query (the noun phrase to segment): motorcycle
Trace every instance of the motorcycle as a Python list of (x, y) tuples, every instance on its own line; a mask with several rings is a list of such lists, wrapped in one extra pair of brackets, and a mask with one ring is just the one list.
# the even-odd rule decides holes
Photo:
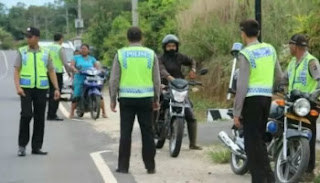
[(100, 114), (100, 107), (102, 94), (101, 92), (104, 82), (106, 75), (100, 71), (95, 68), (91, 68), (86, 70), (80, 71), (80, 74), (85, 76), (85, 80), (84, 81), (82, 94), (77, 106), (77, 110), (76, 112), (78, 117), (83, 117), (84, 113), (86, 112), (90, 112), (91, 116), (91, 118), (95, 120), (99, 118)]
[[(310, 94), (301, 92), (294, 90), (289, 94), (284, 96), (284, 99), (279, 99), (272, 102), (268, 122), (266, 126), (266, 130), (265, 139), (270, 160), (275, 162), (275, 175), (277, 182), (290, 183), (298, 182), (305, 171), (308, 165), (310, 153), (309, 142), (312, 136), (311, 130), (302, 126), (302, 123), (311, 124), (309, 120), (305, 117), (309, 115), (314, 116), (319, 116), (319, 107), (318, 97), (320, 94), (320, 89)], [(219, 137), (222, 141), (231, 151), (231, 158), (230, 162), (231, 168), (235, 174), (242, 175), (248, 172), (247, 158), (245, 151), (243, 134), (243, 130), (232, 126), (232, 139), (223, 131), (219, 133)], [(230, 109), (229, 114), (232, 118), (232, 112)]]
[[(202, 82), (193, 81), (189, 81), (182, 79), (176, 79), (170, 82), (169, 82), (168, 86), (164, 86), (162, 89), (161, 104), (160, 110), (155, 112), (154, 117), (154, 128), (156, 136), (156, 148), (162, 148), (167, 138), (169, 141), (169, 149), (171, 157), (176, 157), (179, 155), (181, 147), (184, 134), (185, 118), (185, 109), (191, 107), (188, 97), (189, 86), (202, 86)], [(200, 71), (200, 75), (205, 75), (208, 71), (207, 69), (203, 69)]]

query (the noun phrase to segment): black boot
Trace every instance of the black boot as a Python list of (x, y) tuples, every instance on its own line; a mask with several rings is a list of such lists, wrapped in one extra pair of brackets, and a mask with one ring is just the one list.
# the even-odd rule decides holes
[(196, 145), (197, 135), (197, 122), (189, 122), (191, 123), (187, 123), (188, 131), (190, 146), (188, 147), (192, 150), (202, 150), (202, 148), (201, 147)]

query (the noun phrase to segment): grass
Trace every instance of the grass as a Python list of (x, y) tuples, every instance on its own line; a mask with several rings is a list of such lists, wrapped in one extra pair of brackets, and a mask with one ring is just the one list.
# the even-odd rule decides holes
[(199, 122), (206, 122), (207, 120), (207, 110), (211, 108), (227, 108), (227, 104), (216, 102), (213, 100), (209, 100), (206, 98), (196, 93), (190, 93), (190, 98), (193, 104), (193, 108), (196, 118)]
[(216, 163), (220, 164), (224, 164), (229, 163), (230, 159), (230, 150), (226, 149), (228, 148), (216, 146), (214, 149), (214, 150), (209, 151), (209, 155), (211, 160)]

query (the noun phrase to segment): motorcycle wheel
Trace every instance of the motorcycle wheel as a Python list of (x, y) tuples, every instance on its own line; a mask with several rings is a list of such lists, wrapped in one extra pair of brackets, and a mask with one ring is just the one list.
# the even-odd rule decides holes
[(155, 133), (157, 136), (157, 138), (155, 138), (155, 144), (157, 149), (159, 149), (163, 148), (164, 145), (166, 140), (167, 134), (168, 133), (167, 130), (166, 123), (164, 121), (166, 121), (168, 114), (169, 110), (167, 108), (164, 113), (164, 116), (163, 122), (160, 123), (159, 121), (160, 115), (160, 111), (158, 111), (154, 112), (154, 127)]
[(176, 157), (179, 155), (182, 143), (182, 141), (184, 134), (184, 118), (177, 118), (173, 120), (172, 125), (170, 141), (169, 145), (170, 155), (172, 157)]
[(306, 171), (309, 161), (310, 153), (309, 142), (306, 138), (298, 137), (293, 137), (289, 139), (288, 138), (287, 149), (287, 160), (284, 160), (283, 155), (283, 148), (280, 150), (276, 158), (275, 167), (275, 176), (278, 182), (292, 183), (299, 182), (299, 180), (302, 176), (305, 171)]
[(89, 99), (89, 104), (90, 108), (91, 118), (95, 120), (99, 118), (100, 114), (101, 97), (102, 96), (92, 95), (91, 95)]
[(81, 111), (77, 110), (76, 113), (78, 117), (83, 117), (84, 116), (84, 112), (79, 112)]
[(243, 175), (247, 173), (248, 171), (248, 163), (247, 159), (244, 159), (240, 157), (233, 153), (231, 153), (230, 164), (232, 170), (235, 174), (239, 175)]

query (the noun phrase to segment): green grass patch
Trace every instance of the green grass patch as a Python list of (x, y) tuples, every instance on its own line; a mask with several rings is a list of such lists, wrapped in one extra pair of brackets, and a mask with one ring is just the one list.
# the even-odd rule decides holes
[(209, 155), (212, 161), (219, 164), (225, 164), (229, 162), (230, 160), (230, 152), (227, 148), (223, 147), (219, 147), (221, 148), (215, 148), (215, 150), (213, 150), (209, 151)]
[[(199, 95), (196, 95), (199, 93), (194, 93), (190, 92), (189, 96), (193, 104), (193, 108), (196, 118), (198, 121), (199, 122), (206, 122), (207, 120), (207, 110), (211, 108), (225, 108), (226, 104), (219, 103), (209, 99), (207, 99)], [(201, 92), (203, 91), (198, 91)]]

